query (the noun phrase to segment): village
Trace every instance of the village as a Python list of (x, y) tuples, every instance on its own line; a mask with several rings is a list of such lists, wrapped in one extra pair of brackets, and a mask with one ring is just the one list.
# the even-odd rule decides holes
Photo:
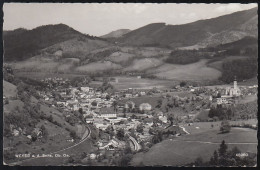
[[(54, 91), (40, 92), (41, 96), (49, 106), (55, 107), (61, 110), (68, 121), (74, 111), (79, 111), (82, 115), (86, 123), (95, 127), (99, 130), (99, 138), (95, 145), (99, 150), (88, 155), (90, 160), (95, 160), (103, 153), (108, 151), (114, 153), (125, 148), (130, 146), (131, 150), (135, 152), (149, 148), (153, 145), (153, 136), (157, 133), (153, 132), (156, 128), (158, 134), (158, 129), (163, 131), (171, 126), (175, 129), (170, 134), (170, 136), (177, 136), (189, 133), (183, 128), (188, 125), (192, 125), (192, 122), (199, 121), (192, 113), (175, 117), (178, 123), (174, 124), (167, 114), (160, 110), (154, 105), (145, 100), (147, 97), (151, 98), (155, 98), (159, 96), (162, 98), (176, 97), (176, 95), (172, 96), (170, 95), (173, 94), (183, 92), (193, 95), (192, 97), (178, 97), (180, 101), (187, 101), (180, 104), (184, 105), (193, 101), (202, 101), (202, 103), (210, 103), (201, 108), (200, 106), (196, 106), (197, 110), (203, 109), (208, 111), (212, 106), (225, 105), (225, 106), (234, 105), (239, 101), (239, 97), (257, 95), (257, 91), (258, 85), (250, 86), (244, 86), (238, 87), (236, 79), (235, 79), (232, 87), (215, 87), (207, 86), (203, 87), (183, 86), (178, 85), (171, 89), (159, 89), (155, 88), (151, 89), (135, 89), (131, 88), (110, 93), (86, 86), (82, 87), (64, 87), (68, 81), (61, 78), (49, 78), (41, 81), (47, 82)], [(138, 103), (134, 103), (135, 99), (140, 99)], [(54, 87), (53, 84), (48, 82), (55, 82)]]

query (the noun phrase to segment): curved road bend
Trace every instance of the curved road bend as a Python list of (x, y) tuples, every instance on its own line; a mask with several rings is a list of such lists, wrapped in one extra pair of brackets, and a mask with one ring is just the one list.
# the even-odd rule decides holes
[[(91, 129), (87, 126), (85, 127), (88, 129), (86, 129), (84, 134), (83, 135), (81, 140), (77, 143), (73, 145), (58, 151), (52, 152), (47, 154), (56, 154), (63, 151), (70, 149), (77, 146), (82, 143), (88, 139), (91, 133)], [(31, 158), (16, 162), (8, 164), (9, 165), (18, 165), (27, 161), (34, 160), (32, 159), (43, 158), (41, 157), (34, 157), (36, 158)]]
[(129, 139), (131, 140), (134, 145), (134, 150), (138, 151), (139, 149), (140, 151), (141, 147), (135, 139), (134, 137), (133, 139), (133, 137), (129, 135)]

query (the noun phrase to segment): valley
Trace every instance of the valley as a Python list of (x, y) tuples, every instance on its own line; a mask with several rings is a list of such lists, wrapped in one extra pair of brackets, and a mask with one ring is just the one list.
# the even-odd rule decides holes
[(257, 161), (258, 97), (258, 44), (257, 7), (213, 18), (200, 20), (184, 24), (174, 25), (163, 23), (153, 23), (134, 29), (119, 29), (100, 36), (93, 36), (80, 32), (65, 24), (44, 25), (31, 29), (20, 28), (3, 32), (4, 45), (3, 68), (3, 115), (4, 119), (3, 132), (3, 157), (5, 165), (36, 166), (48, 165), (57, 166), (186, 166), (194, 167), (205, 166), (255, 166)]

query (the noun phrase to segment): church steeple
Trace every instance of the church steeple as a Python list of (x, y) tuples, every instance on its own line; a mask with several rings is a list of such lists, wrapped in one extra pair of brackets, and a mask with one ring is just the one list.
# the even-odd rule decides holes
[(234, 89), (237, 89), (237, 84), (236, 75), (234, 78)]

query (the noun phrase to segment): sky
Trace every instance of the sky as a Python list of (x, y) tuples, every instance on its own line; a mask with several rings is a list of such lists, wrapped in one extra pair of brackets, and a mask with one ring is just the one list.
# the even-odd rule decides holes
[(3, 30), (11, 30), (21, 28), (32, 29), (42, 25), (55, 24), (63, 23), (83, 33), (96, 36), (100, 36), (119, 29), (129, 29), (133, 30), (151, 23), (163, 22), (167, 24), (176, 25), (188, 23), (203, 19), (208, 19), (235, 12), (252, 8), (257, 7), (257, 3), (249, 4), (241, 4), (237, 3), (227, 4), (179, 4), (169, 3), (167, 4), (163, 3), (161, 4), (143, 3), (67, 3), (4, 3), (3, 9), (4, 15), (4, 19)]

